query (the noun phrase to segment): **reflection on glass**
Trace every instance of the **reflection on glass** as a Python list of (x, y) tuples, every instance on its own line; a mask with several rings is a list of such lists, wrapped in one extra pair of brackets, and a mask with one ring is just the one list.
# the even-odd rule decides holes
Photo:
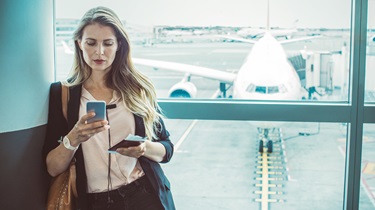
[(368, 36), (367, 42), (367, 46), (366, 67), (366, 79), (365, 86), (366, 84), (365, 97), (365, 102), (375, 102), (375, 83), (373, 82), (373, 78), (375, 78), (375, 1), (371, 0), (373, 1), (368, 1), (368, 22), (367, 29), (368, 27), (367, 38)]
[[(348, 97), (350, 11), (350, 1), (324, 3), (324, 10), (320, 1), (297, 2), (290, 0), (283, 1), (281, 6), (279, 1), (269, 1), (269, 8), (266, 1), (244, 1), (236, 0), (227, 4), (206, 4), (200, 2), (198, 11), (193, 1), (183, 7), (175, 2), (146, 3), (142, 1), (122, 3), (124, 2), (110, 1), (106, 2), (111, 8), (142, 8), (144, 3), (155, 10), (145, 12), (141, 9), (134, 16), (133, 12), (118, 11), (128, 31), (132, 46), (135, 65), (152, 79), (157, 89), (159, 98), (177, 97), (216, 98), (231, 98), (251, 100), (296, 100), (347, 101)], [(57, 1), (56, 12), (57, 80), (65, 79), (71, 67), (73, 42), (71, 36), (81, 15), (77, 14), (75, 18), (71, 18), (69, 1)], [(319, 11), (319, 18), (311, 14), (311, 11)], [(189, 94), (192, 88), (197, 90), (196, 94)], [(171, 91), (172, 87), (178, 83), (178, 89)], [(194, 16), (189, 12), (189, 8), (194, 12)], [(173, 18), (163, 19), (164, 16)], [(286, 8), (291, 10), (286, 13)], [(255, 90), (255, 94), (249, 94)], [(195, 17), (200, 17), (198, 21)]]
[[(345, 170), (346, 125), (335, 123), (294, 123), (282, 122), (280, 128), (264, 129), (257, 129), (258, 126), (262, 126), (268, 122), (226, 121), (206, 121), (166, 120), (166, 125), (171, 134), (171, 138), (175, 145), (175, 152), (172, 161), (162, 166), (170, 180), (177, 209), (183, 210), (230, 209), (272, 209), (276, 210), (287, 209), (309, 210), (314, 209), (324, 210), (343, 209), (344, 174)], [(272, 152), (269, 152), (270, 146), (269, 140), (272, 142)], [(367, 199), (366, 204), (372, 204)]]

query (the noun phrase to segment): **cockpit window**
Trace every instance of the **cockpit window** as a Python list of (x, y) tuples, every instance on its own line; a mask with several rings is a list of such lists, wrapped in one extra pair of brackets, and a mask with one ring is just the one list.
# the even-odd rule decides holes
[(280, 92), (283, 93), (287, 92), (287, 89), (284, 84), (281, 84), (279, 87)]
[(255, 85), (253, 84), (249, 84), (246, 90), (246, 91), (252, 93), (250, 92), (255, 92)]
[(255, 91), (255, 92), (265, 94), (267, 93), (267, 87), (263, 86), (256, 86)]
[(252, 93), (254, 92), (262, 94), (272, 94), (279, 93), (279, 92), (283, 93), (287, 92), (286, 86), (282, 84), (278, 86), (257, 86), (253, 84), (249, 84), (246, 90), (248, 92)]
[(268, 87), (268, 89), (267, 93), (269, 94), (278, 93), (279, 91), (279, 87), (277, 86), (271, 86), (273, 87)]

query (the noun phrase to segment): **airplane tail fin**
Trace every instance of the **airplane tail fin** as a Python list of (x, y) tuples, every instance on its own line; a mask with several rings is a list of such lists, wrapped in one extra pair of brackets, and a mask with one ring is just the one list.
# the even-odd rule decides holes
[(270, 0), (267, 0), (267, 20), (266, 31), (270, 31)]

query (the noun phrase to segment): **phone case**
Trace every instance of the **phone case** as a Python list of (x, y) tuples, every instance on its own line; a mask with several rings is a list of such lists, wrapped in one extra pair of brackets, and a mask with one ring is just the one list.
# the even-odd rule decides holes
[(106, 105), (105, 101), (88, 101), (86, 104), (86, 109), (87, 113), (91, 111), (93, 111), (95, 112), (95, 116), (94, 117), (89, 119), (87, 122), (88, 123), (104, 120), (106, 119)]

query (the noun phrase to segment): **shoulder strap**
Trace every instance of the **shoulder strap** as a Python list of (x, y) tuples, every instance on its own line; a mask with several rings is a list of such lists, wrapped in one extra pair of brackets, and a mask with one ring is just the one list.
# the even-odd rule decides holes
[(62, 94), (61, 93), (62, 99), (62, 109), (64, 117), (66, 120), (67, 121), (68, 121), (67, 112), (67, 107), (69, 106), (67, 106), (69, 99), (69, 89), (66, 85), (62, 84), (61, 83), (62, 90), (61, 88)]
[[(75, 164), (76, 160), (77, 159), (73, 158), (70, 164), (69, 171), (69, 176), (70, 176), (69, 180), (70, 184), (69, 182), (74, 197), (77, 198), (78, 196), (76, 185), (76, 168)], [(62, 105), (62, 109), (65, 120), (68, 121), (67, 113), (69, 98), (69, 89), (67, 85), (61, 84)], [(68, 192), (70, 192), (69, 189)]]

